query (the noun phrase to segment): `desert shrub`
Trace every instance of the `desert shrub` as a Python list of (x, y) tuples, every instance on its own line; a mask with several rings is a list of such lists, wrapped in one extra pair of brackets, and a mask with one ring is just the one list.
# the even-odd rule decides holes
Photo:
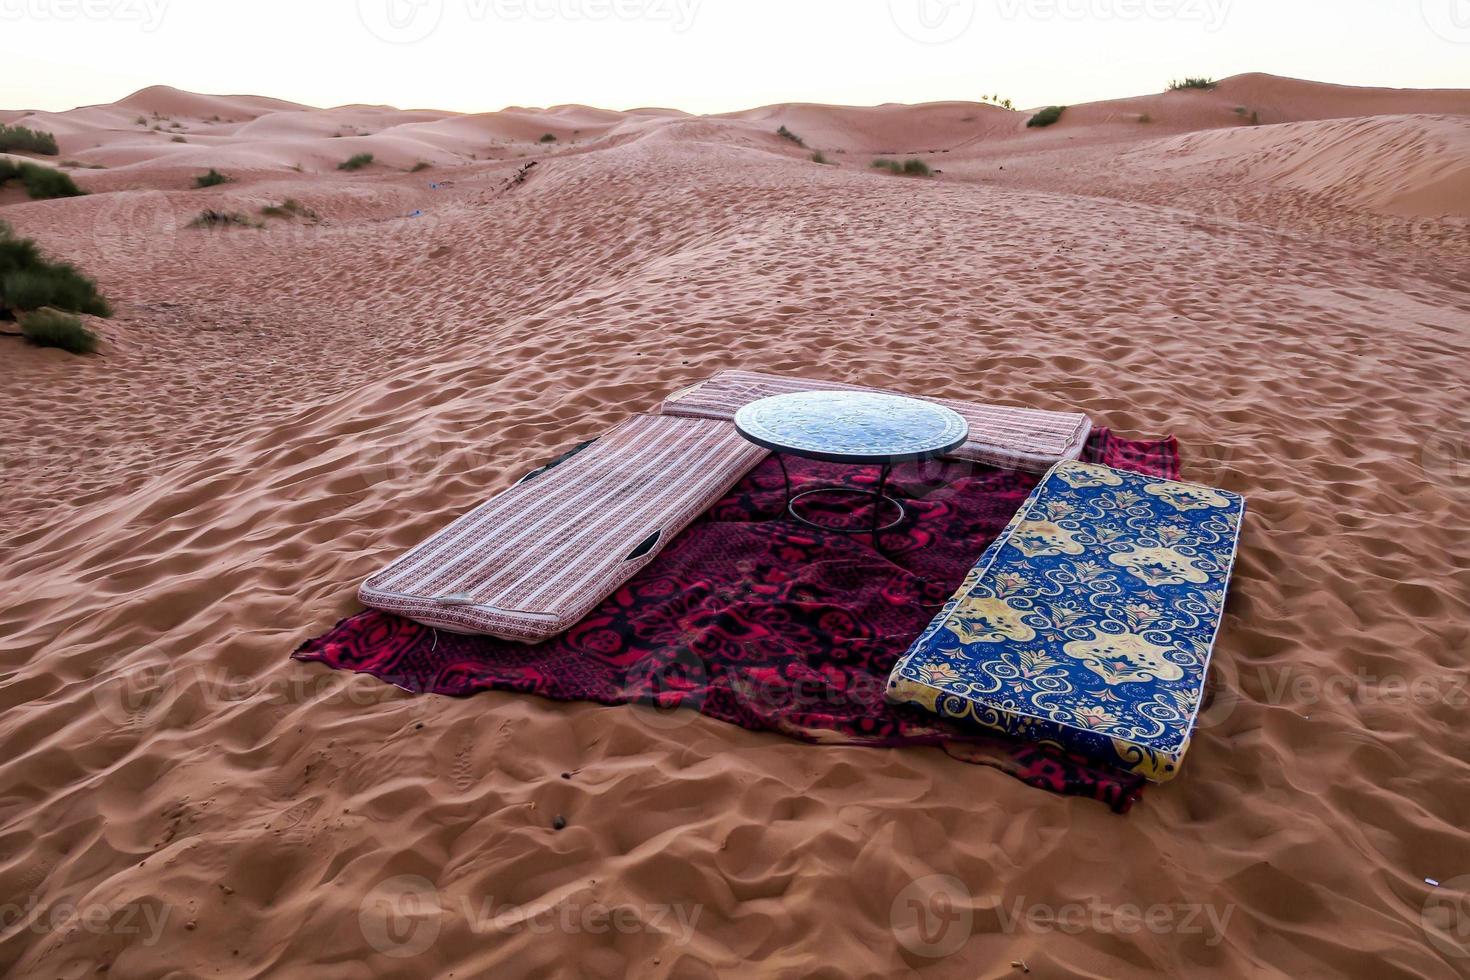
[(111, 315), (111, 310), (105, 299), (98, 293), (95, 282), (69, 264), (46, 259), (32, 239), (16, 237), (7, 224), (0, 222), (0, 314), (12, 315), (19, 311), (37, 310), (47, 306), (67, 311), (105, 317)]
[(82, 196), (87, 193), (77, 186), (68, 174), (54, 168), (29, 165), (21, 165), (21, 179), (29, 196), (35, 200)]
[(196, 176), (195, 181), (196, 188), (205, 188), (220, 185), (231, 181), (231, 178), (221, 173), (212, 167), (206, 174), (202, 175)]
[(176, 135), (171, 138), (171, 142), (178, 143), (186, 143), (187, 141), (185, 137), (181, 135)]
[(805, 146), (804, 140), (799, 136), (790, 130), (785, 125), (781, 125), (777, 131), (777, 135), (799, 146)]
[(1217, 82), (1207, 77), (1187, 77), (1183, 79), (1171, 80), (1168, 86), (1168, 91), (1175, 91), (1192, 89), (1199, 90), (1208, 90), (1213, 89), (1217, 86)]
[(540, 137), (539, 142), (544, 144), (557, 142), (557, 137), (551, 133), (545, 133)]
[(62, 160), (59, 166), (85, 169), (107, 169), (105, 165), (74, 160)]
[(16, 163), (6, 160), (0, 160), (0, 187), (12, 180), (20, 180), (31, 199), (37, 200), (81, 196), (86, 193), (77, 186), (69, 175), (62, 171), (25, 162)]
[(54, 137), (51, 133), (34, 130), (18, 125), (12, 126), (0, 125), (0, 152), (30, 152), (45, 155), (57, 155), (59, 151)]
[(880, 158), (872, 161), (871, 167), (885, 170), (893, 174), (900, 175), (929, 176), (932, 172), (925, 162), (914, 157), (902, 162), (895, 160)]
[(235, 226), (242, 227), (260, 227), (260, 225), (242, 213), (210, 209), (206, 209), (190, 222), (187, 227), (194, 228), (206, 228)]
[(1151, 115), (1147, 113), (1143, 113), (1138, 117), (1137, 122), (1145, 124), (1153, 122)]
[(48, 307), (21, 315), (20, 320), (21, 335), (28, 342), (36, 346), (58, 348), (74, 354), (82, 354), (94, 352), (100, 340), (99, 335), (87, 327), (76, 316)]
[(812, 154), (810, 158), (814, 163), (821, 164), (826, 164), (830, 162), (821, 151), (817, 151)]
[(360, 153), (352, 156), (338, 165), (338, 170), (349, 171), (355, 171), (363, 168), (374, 162), (374, 156), (370, 153)]
[(1032, 116), (1027, 123), (1028, 128), (1040, 128), (1049, 126), (1057, 122), (1065, 110), (1066, 106), (1050, 106), (1042, 109)]
[(432, 165), (429, 162), (420, 160), (408, 171), (411, 173), (415, 173), (430, 169)]
[(267, 205), (260, 209), (260, 214), (267, 217), (284, 218), (299, 217), (312, 220), (318, 219), (318, 215), (311, 209), (292, 198), (288, 198), (279, 205)]
[(99, 316), (109, 316), (111, 311), (105, 300), (97, 293), (95, 283), (68, 264), (42, 260), (41, 264), (31, 268), (22, 268), (5, 274), (0, 280), (0, 305), (12, 312), (37, 309), (47, 306)]

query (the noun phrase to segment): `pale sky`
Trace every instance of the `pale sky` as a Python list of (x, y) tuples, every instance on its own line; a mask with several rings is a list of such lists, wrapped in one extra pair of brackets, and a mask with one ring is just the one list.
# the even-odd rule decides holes
[(719, 112), (789, 101), (859, 104), (1009, 97), (1020, 107), (1083, 102), (1160, 91), (1171, 77), (1260, 71), (1349, 84), (1470, 88), (1470, 0), (293, 0), (0, 0), (0, 108), (57, 110), (113, 100), (155, 83), (206, 93), (266, 95), (321, 106), (358, 102), (469, 111), (576, 102), (616, 109), (666, 105), (694, 112)]

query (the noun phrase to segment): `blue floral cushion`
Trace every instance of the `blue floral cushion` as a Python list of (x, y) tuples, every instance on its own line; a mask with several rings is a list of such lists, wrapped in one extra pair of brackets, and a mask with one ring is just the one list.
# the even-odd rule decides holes
[(1161, 782), (1176, 776), (1197, 715), (1212, 647), (1220, 622), (1246, 502), (1237, 494), (1079, 462), (1061, 462), (1050, 470), (940, 613), (897, 664), (889, 679), (888, 700), (919, 705), (945, 717), (972, 722), (992, 731), (1055, 744)]

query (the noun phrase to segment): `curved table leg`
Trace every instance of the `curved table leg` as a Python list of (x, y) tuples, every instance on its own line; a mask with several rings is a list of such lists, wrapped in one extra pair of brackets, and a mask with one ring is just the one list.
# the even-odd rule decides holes
[[(906, 520), (907, 512), (901, 501), (885, 493), (891, 473), (891, 462), (882, 466), (879, 482), (876, 491), (844, 486), (821, 487), (804, 491), (793, 495), (789, 477), (786, 476), (787, 514), (798, 523), (832, 533), (870, 535), (875, 549), (882, 552), (880, 533), (896, 526)], [(867, 527), (849, 528), (832, 527), (804, 517), (798, 510), (796, 504), (804, 497), (829, 493), (856, 495), (872, 498), (873, 516), (871, 525)], [(893, 504), (898, 516), (884, 525), (882, 521), (885, 504)], [(782, 462), (783, 477), (787, 470)]]

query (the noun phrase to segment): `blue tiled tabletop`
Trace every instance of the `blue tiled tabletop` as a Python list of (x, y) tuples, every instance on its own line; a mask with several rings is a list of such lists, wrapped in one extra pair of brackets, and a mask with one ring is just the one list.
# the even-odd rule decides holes
[(809, 458), (840, 462), (886, 462), (931, 458), (960, 446), (968, 436), (968, 425), (962, 417), (948, 408), (922, 400), (878, 393), (842, 391), (810, 391), (778, 395), (752, 402), (737, 411), (734, 421), (742, 436), (773, 451)]

